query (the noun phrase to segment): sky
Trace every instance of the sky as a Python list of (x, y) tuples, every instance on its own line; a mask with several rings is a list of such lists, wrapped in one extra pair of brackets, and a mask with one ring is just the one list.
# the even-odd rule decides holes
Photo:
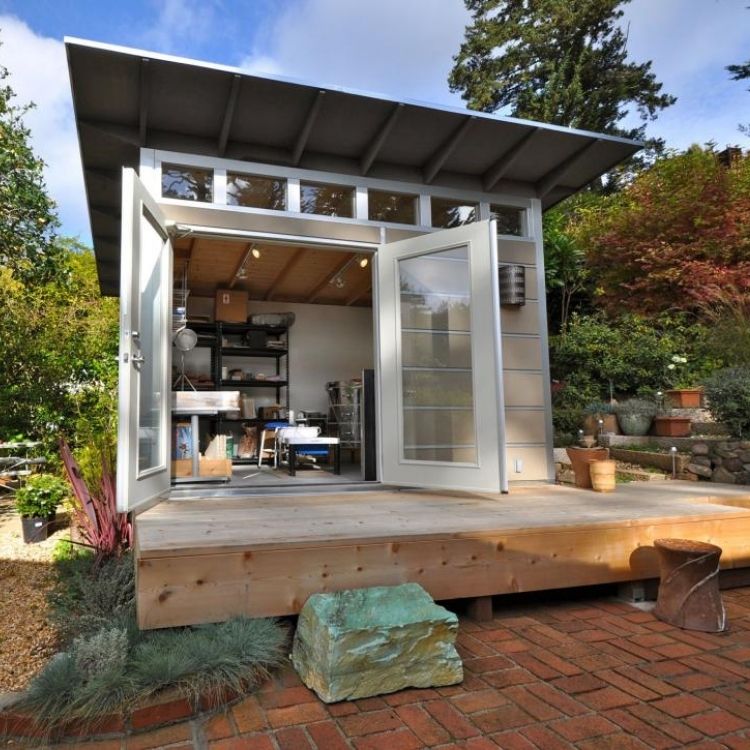
[[(470, 16), (461, 0), (171, 0), (0, 0), (0, 64), (8, 68), (19, 102), (33, 101), (37, 106), (25, 116), (35, 150), (45, 161), (47, 186), (58, 207), (63, 233), (90, 242), (90, 236), (62, 37), (73, 36), (237, 66), (252, 72), (279, 74), (323, 85), (340, 85), (402, 98), (462, 106), (460, 96), (449, 92), (447, 78)], [(738, 123), (750, 121), (749, 83), (732, 81), (724, 66), (750, 60), (750, 13), (748, 0), (635, 0), (624, 6), (630, 58), (636, 62), (653, 61), (653, 70), (665, 91), (677, 96), (678, 102), (649, 124), (648, 135), (663, 137), (670, 148), (683, 149), (694, 143), (716, 142), (721, 147), (732, 144), (750, 148), (750, 138), (739, 132)]]

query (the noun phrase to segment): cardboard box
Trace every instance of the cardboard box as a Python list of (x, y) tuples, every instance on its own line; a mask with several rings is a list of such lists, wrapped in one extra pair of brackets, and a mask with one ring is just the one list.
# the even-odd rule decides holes
[(216, 291), (215, 308), (215, 320), (225, 322), (246, 323), (248, 318), (248, 295), (247, 291), (225, 290), (220, 289)]
[[(231, 459), (209, 459), (201, 457), (199, 461), (199, 476), (204, 477), (231, 477), (232, 473), (232, 464)], [(189, 459), (177, 459), (172, 461), (172, 476), (177, 477), (184, 477), (191, 476), (192, 472), (192, 461)]]

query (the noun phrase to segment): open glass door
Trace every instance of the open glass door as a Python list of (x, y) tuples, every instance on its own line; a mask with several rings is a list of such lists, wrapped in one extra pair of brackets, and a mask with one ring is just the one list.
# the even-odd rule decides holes
[(505, 489), (503, 407), (497, 248), (494, 222), (484, 221), (381, 245), (377, 254), (378, 283), (377, 288), (381, 481), (398, 484), (496, 492)]
[(117, 504), (120, 511), (130, 511), (167, 491), (170, 486), (170, 472), (168, 463), (170, 390), (170, 319), (172, 280), (172, 250), (161, 211), (133, 170), (126, 168), (123, 172), (120, 317), (118, 452), (117, 459)]

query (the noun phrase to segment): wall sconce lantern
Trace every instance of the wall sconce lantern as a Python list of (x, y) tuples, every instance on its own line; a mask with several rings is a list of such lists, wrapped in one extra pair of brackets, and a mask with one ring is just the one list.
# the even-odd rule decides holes
[(517, 307), (525, 305), (525, 267), (518, 265), (501, 265), (499, 268), (499, 280), (500, 302), (502, 306), (510, 306)]

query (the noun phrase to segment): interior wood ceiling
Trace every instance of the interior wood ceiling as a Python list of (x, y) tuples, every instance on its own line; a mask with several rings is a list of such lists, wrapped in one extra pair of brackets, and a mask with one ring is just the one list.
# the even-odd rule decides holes
[[(372, 264), (363, 269), (358, 262), (360, 257), (357, 253), (303, 247), (202, 238), (182, 237), (173, 242), (175, 257), (174, 267), (175, 285), (181, 286), (185, 267), (187, 267), (187, 285), (191, 296), (214, 296), (216, 289), (234, 289), (247, 291), (251, 300), (259, 300), (359, 306), (372, 306)], [(237, 275), (245, 259), (246, 278), (242, 279)], [(249, 252), (253, 247), (260, 251), (260, 257), (256, 258)], [(343, 281), (343, 286), (334, 282), (337, 276)]]

